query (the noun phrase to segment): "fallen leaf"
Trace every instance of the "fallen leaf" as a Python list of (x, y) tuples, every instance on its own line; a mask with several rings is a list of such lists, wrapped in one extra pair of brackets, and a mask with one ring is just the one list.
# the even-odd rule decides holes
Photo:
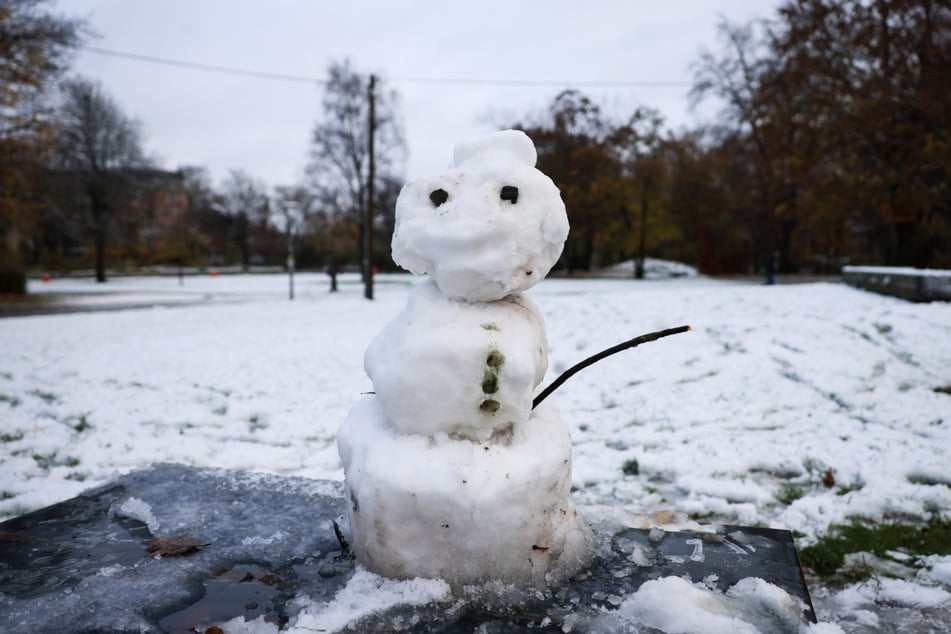
[(826, 471), (823, 478), (823, 482), (826, 487), (830, 488), (835, 486), (835, 479), (833, 471), (830, 467)]
[(190, 533), (175, 538), (169, 539), (165, 537), (156, 537), (150, 540), (147, 546), (147, 551), (154, 557), (158, 557), (179, 556), (200, 550), (210, 544), (196, 541)]

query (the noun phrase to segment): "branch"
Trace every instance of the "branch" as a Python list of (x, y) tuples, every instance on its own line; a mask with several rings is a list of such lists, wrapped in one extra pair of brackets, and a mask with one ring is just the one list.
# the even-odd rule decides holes
[(537, 407), (540, 403), (572, 376), (583, 369), (607, 357), (627, 349), (649, 342), (672, 335), (692, 330), (689, 325), (677, 327), (648, 333), (609, 348), (589, 357), (573, 366), (564, 372), (551, 384), (540, 393), (533, 401), (533, 409)]

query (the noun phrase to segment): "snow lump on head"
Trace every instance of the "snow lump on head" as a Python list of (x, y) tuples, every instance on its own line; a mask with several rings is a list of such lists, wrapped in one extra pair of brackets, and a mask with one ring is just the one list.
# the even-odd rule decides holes
[(534, 144), (523, 131), (505, 130), (456, 144), (452, 163), (444, 174), (414, 181), (404, 186), (396, 203), (396, 224), (392, 244), (394, 262), (414, 273), (431, 275), (441, 292), (449, 298), (471, 301), (494, 301), (529, 288), (545, 277), (560, 256), (569, 228), (565, 208), (556, 185), (535, 167), (537, 156)]

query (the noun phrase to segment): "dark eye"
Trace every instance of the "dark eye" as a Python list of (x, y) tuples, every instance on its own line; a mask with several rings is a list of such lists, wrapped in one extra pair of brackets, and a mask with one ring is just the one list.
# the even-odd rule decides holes
[(447, 201), (449, 196), (447, 192), (441, 188), (432, 191), (429, 196), (430, 199), (435, 206), (438, 207)]
[(500, 197), (502, 201), (508, 200), (513, 204), (517, 203), (519, 191), (517, 187), (513, 186), (503, 186), (500, 193)]

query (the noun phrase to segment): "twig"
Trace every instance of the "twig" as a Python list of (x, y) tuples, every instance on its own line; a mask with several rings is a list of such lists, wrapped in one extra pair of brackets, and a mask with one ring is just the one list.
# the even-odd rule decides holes
[(627, 349), (671, 335), (683, 333), (692, 330), (689, 325), (676, 327), (648, 333), (609, 348), (587, 358), (573, 366), (564, 372), (551, 384), (535, 397), (533, 404), (533, 409), (572, 376), (581, 370), (607, 357)]
[(350, 548), (349, 544), (344, 536), (342, 531), (339, 525), (336, 520), (332, 520), (332, 523), (335, 536), (341, 548), (344, 555), (345, 555), (349, 552)]

